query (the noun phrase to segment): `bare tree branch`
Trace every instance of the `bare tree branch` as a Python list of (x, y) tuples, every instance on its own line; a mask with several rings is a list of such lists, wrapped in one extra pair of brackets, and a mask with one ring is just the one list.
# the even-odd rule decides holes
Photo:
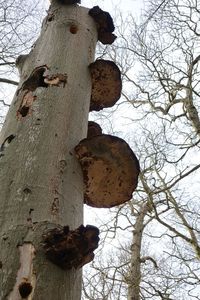
[(18, 86), (19, 82), (4, 78), (0, 78), (0, 82), (9, 84), (13, 85)]

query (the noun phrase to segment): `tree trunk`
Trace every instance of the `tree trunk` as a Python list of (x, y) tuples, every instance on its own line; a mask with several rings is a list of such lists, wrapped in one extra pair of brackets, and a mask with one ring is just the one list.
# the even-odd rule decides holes
[(6, 119), (0, 138), (1, 149), (0, 156), (0, 293), (0, 299), (16, 300), (29, 294), (28, 299), (77, 300), (81, 298), (81, 271), (73, 270), (65, 271), (48, 261), (44, 254), (42, 244), (42, 235), (47, 230), (62, 225), (69, 225), (70, 229), (76, 228), (83, 223), (83, 183), (81, 170), (73, 152), (74, 147), (86, 136), (91, 90), (91, 81), (88, 66), (94, 59), (94, 54), (97, 38), (96, 27), (86, 8), (75, 5), (61, 6), (57, 3), (52, 3), (48, 15), (43, 22), (41, 34), (28, 56), (20, 56), (17, 62), (20, 72), (20, 83)]
[(133, 243), (131, 249), (130, 273), (128, 279), (128, 300), (140, 300), (140, 293), (141, 271), (141, 253), (142, 239), (144, 227), (144, 219), (149, 209), (149, 203), (147, 202), (140, 206), (141, 207), (135, 222), (133, 233)]

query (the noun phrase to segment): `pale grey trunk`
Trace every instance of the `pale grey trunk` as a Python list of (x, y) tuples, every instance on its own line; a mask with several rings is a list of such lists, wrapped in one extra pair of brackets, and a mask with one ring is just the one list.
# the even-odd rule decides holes
[(141, 271), (141, 252), (142, 240), (144, 225), (144, 219), (146, 214), (149, 209), (149, 205), (150, 204), (146, 203), (141, 206), (141, 207), (135, 222), (133, 233), (133, 243), (131, 247), (131, 256), (130, 269), (130, 273), (128, 277), (128, 300), (140, 300), (140, 293)]
[[(41, 240), (43, 232), (49, 228), (53, 228), (54, 224), (69, 225), (71, 229), (77, 228), (83, 221), (83, 183), (81, 169), (73, 153), (73, 149), (86, 135), (91, 89), (91, 81), (88, 66), (94, 59), (94, 54), (97, 37), (95, 24), (89, 15), (87, 9), (74, 5), (60, 7), (58, 4), (53, 4), (49, 13), (49, 17), (44, 20), (40, 36), (29, 55), (20, 59), (21, 77), (18, 91), (22, 86), (22, 90), (15, 95), (0, 136), (0, 145), (9, 135), (15, 135), (14, 139), (2, 150), (0, 158), (0, 300), (22, 299), (19, 294), (18, 287), (22, 280), (28, 280), (33, 287), (33, 291), (27, 299), (47, 300), (80, 300), (81, 288), (81, 271), (64, 271), (46, 260), (42, 250)], [(36, 88), (33, 92), (34, 100), (26, 116), (16, 115), (22, 101), (23, 84), (35, 68), (41, 66), (47, 68), (50, 75), (63, 74), (68, 81), (64, 84), (52, 82), (52, 86)], [(79, 31), (70, 33), (71, 24)]]

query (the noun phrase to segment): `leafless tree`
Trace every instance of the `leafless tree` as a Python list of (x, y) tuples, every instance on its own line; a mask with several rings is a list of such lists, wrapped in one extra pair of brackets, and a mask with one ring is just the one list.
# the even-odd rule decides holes
[[(118, 249), (112, 251), (110, 258), (106, 261), (102, 260), (94, 262), (92, 271), (88, 271), (84, 299), (88, 299), (91, 292), (99, 299), (126, 299), (130, 300), (149, 299), (200, 299), (199, 293), (200, 281), (199, 263), (200, 257), (200, 232), (199, 219), (200, 198), (198, 193), (200, 163), (199, 159), (200, 125), (199, 115), (200, 111), (200, 82), (199, 78), (200, 66), (200, 25), (199, 21), (200, 5), (198, 1), (181, 0), (157, 1), (153, 0), (148, 2), (139, 23), (131, 16), (118, 15), (118, 38), (111, 48), (106, 50), (103, 55), (116, 60), (123, 73), (124, 85), (123, 97), (113, 113), (117, 116), (123, 107), (124, 119), (127, 123), (126, 138), (132, 141), (133, 148), (139, 157), (141, 168), (140, 180), (137, 191), (133, 196), (131, 203), (110, 212), (110, 221), (104, 225), (105, 239), (107, 244), (110, 235), (118, 241)], [(87, 281), (93, 282), (93, 291), (87, 289)], [(88, 274), (93, 272), (97, 275), (94, 283)]]
[(35, 37), (38, 35), (43, 14), (48, 3), (44, 1), (20, 0), (7, 0), (9, 1), (1, 0), (0, 3), (0, 39), (1, 43), (0, 52), (0, 124), (2, 125), (5, 115), (18, 83), (18, 72), (16, 71), (15, 62), (18, 56), (24, 53), (28, 53), (35, 40)]

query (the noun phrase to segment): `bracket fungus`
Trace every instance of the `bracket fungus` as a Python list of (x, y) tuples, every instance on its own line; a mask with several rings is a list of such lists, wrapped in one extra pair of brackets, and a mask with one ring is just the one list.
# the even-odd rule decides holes
[(46, 256), (49, 260), (63, 269), (80, 268), (94, 259), (94, 255), (93, 251), (98, 247), (99, 237), (99, 230), (97, 227), (90, 225), (85, 226), (81, 225), (75, 230), (69, 230), (68, 226), (57, 228), (50, 230), (45, 234), (43, 236), (44, 248)]
[(92, 84), (91, 100), (90, 107), (90, 111), (98, 111), (104, 108), (113, 106), (121, 96), (122, 85), (121, 74), (120, 70), (114, 62), (107, 60), (99, 59), (89, 65), (89, 69), (91, 74)]
[(93, 8), (89, 10), (89, 15), (93, 18), (97, 25), (98, 37), (98, 39), (101, 43), (106, 44), (111, 44), (115, 41), (116, 37), (113, 33), (112, 33), (115, 29), (112, 18), (108, 12), (104, 11), (97, 6), (94, 6)]
[(100, 126), (100, 125), (93, 121), (89, 121), (88, 123), (88, 127), (87, 138), (91, 138), (95, 136), (100, 135), (102, 134), (102, 130)]
[(114, 136), (102, 134), (82, 140), (75, 148), (75, 153), (81, 165), (85, 185), (84, 202), (91, 206), (101, 208), (109, 208), (123, 203), (131, 199), (133, 192), (137, 186), (138, 178), (140, 169), (138, 160), (128, 144), (122, 139)]

